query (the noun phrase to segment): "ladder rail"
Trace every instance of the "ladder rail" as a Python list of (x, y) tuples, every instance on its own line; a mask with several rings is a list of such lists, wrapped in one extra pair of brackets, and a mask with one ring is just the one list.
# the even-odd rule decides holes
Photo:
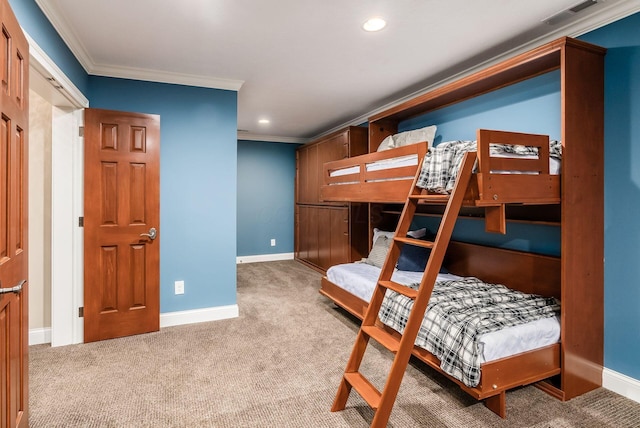
[(363, 378), (358, 371), (362, 362), (369, 341), (372, 337), (384, 346), (389, 346), (389, 341), (381, 340), (379, 335), (373, 333), (386, 292), (385, 284), (389, 283), (403, 245), (412, 245), (411, 240), (404, 239), (415, 214), (422, 190), (417, 185), (420, 169), (416, 173), (413, 183), (400, 217), (393, 241), (390, 247), (373, 294), (366, 311), (340, 385), (331, 410), (336, 411), (344, 409), (352, 388), (364, 395), (368, 404), (373, 402), (377, 404), (371, 426), (381, 428), (386, 426), (410, 358), (412, 349), (423, 319), (461, 207), (470, 182), (477, 156), (477, 152), (469, 152), (464, 155), (454, 188), (450, 195), (427, 262), (413, 306), (399, 344), (392, 349), (395, 354), (393, 362), (381, 393), (373, 387), (373, 391), (380, 397), (371, 398), (372, 390), (368, 386), (365, 391), (357, 389), (363, 387)]
[(463, 159), (463, 163), (447, 205), (439, 228), (422, 278), (417, 296), (415, 300), (401, 338), (399, 347), (394, 359), (384, 387), (380, 401), (372, 422), (371, 427), (385, 427), (387, 423), (408, 364), (415, 341), (424, 317), (425, 312), (427, 307), (455, 225), (473, 170), (476, 158), (476, 152), (468, 152)]

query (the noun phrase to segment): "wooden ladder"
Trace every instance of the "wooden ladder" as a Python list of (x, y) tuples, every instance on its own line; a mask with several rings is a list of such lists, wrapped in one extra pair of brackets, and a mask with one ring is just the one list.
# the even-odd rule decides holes
[[(334, 401), (331, 411), (339, 411), (344, 409), (351, 389), (355, 389), (375, 412), (371, 427), (377, 428), (386, 427), (392, 409), (418, 333), (451, 237), (473, 170), (477, 156), (476, 152), (468, 152), (464, 156), (452, 193), (448, 195), (423, 194), (423, 189), (416, 186), (420, 172), (419, 167), (400, 217), (396, 231), (371, 300), (367, 309)], [(411, 245), (432, 248), (418, 291), (390, 280), (398, 260), (402, 245)], [(400, 339), (390, 334), (379, 326), (378, 316), (387, 288), (415, 300), (404, 331)], [(373, 339), (395, 354), (384, 388), (381, 392), (359, 372), (369, 339)], [(436, 237), (433, 242), (406, 237), (418, 204), (422, 201), (447, 203)]]

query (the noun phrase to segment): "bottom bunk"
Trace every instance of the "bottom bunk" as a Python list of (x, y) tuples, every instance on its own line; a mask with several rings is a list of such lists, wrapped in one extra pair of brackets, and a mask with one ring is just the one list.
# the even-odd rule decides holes
[[(478, 400), (484, 400), (486, 406), (501, 417), (506, 417), (506, 391), (513, 388), (538, 382), (561, 373), (560, 327), (558, 318), (553, 317), (535, 321), (520, 328), (534, 334), (535, 343), (527, 339), (513, 340), (517, 327), (511, 327), (510, 335), (506, 340), (507, 344), (524, 343), (521, 348), (510, 346), (506, 351), (504, 347), (488, 348), (500, 334), (488, 333), (487, 341), (483, 339), (479, 381), (472, 387), (467, 380), (447, 374), (441, 367), (441, 361), (433, 354), (422, 347), (414, 346), (413, 355), (455, 382), (466, 392)], [(452, 275), (440, 275), (438, 280), (449, 280), (458, 277), (476, 277), (491, 283), (503, 284), (515, 290), (547, 297), (560, 297), (560, 264), (557, 258), (463, 243), (451, 242), (444, 265)], [(362, 319), (377, 278), (373, 273), (378, 268), (363, 263), (356, 267), (355, 276), (370, 277), (363, 281), (348, 273), (346, 279), (333, 274), (340, 269), (329, 269), (328, 276), (323, 278), (320, 292), (356, 317)], [(406, 284), (420, 282), (421, 272), (396, 271), (394, 280)], [(389, 332), (400, 338), (400, 333), (379, 321), (380, 325)], [(553, 386), (545, 384), (544, 389), (553, 395), (560, 396)], [(543, 328), (549, 329), (545, 334)]]

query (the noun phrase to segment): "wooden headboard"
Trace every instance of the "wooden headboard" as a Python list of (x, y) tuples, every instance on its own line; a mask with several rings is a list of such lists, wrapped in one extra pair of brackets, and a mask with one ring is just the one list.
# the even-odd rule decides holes
[(443, 264), (451, 273), (462, 276), (474, 276), (487, 282), (503, 284), (511, 288), (527, 293), (534, 293), (549, 297), (561, 298), (561, 265), (559, 257), (547, 256), (519, 251), (502, 249), (494, 247), (451, 241)]

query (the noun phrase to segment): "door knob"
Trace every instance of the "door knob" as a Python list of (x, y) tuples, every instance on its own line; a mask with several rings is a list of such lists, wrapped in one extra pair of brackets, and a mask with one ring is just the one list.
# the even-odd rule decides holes
[(27, 282), (26, 280), (22, 280), (20, 283), (13, 287), (5, 288), (0, 287), (0, 294), (13, 293), (19, 294), (22, 290), (23, 285)]
[(150, 228), (148, 233), (143, 233), (139, 235), (142, 237), (147, 237), (152, 240), (155, 240), (157, 236), (157, 232), (156, 228), (152, 228), (154, 227)]

